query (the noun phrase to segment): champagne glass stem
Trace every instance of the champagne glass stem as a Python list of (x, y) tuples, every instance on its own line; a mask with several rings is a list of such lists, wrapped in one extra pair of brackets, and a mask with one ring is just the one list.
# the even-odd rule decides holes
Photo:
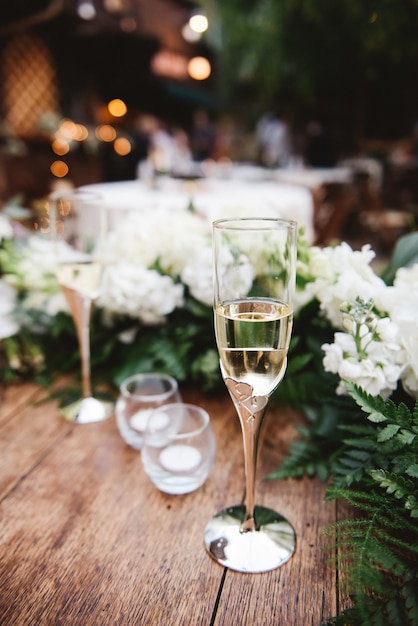
[(83, 398), (92, 397), (91, 384), (90, 352), (90, 321), (92, 309), (92, 299), (85, 297), (82, 300), (82, 308), (81, 321), (77, 330), (80, 349), (82, 376), (82, 382)]
[(91, 389), (90, 349), (90, 322), (93, 305), (93, 299), (70, 288), (64, 286), (63, 289), (71, 310), (77, 334), (80, 352), (82, 376), (82, 391), (84, 399), (92, 396)]
[(256, 412), (249, 417), (242, 415), (242, 411), (238, 410), (238, 415), (240, 420), (243, 437), (244, 451), (245, 485), (245, 518), (239, 531), (244, 532), (259, 530), (254, 516), (255, 502), (255, 486), (259, 439), (262, 422), (265, 414), (265, 410)]

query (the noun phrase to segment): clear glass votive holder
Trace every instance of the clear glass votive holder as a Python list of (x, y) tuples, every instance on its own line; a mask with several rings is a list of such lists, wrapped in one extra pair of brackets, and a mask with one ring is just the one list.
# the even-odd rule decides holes
[(172, 376), (156, 373), (145, 373), (134, 375), (124, 380), (120, 387), (120, 392), (115, 409), (116, 421), (120, 434), (126, 443), (137, 450), (141, 450), (144, 432), (146, 428), (148, 419), (153, 410), (166, 404), (175, 402), (181, 403), (181, 395), (179, 391), (177, 382)]
[(183, 403), (173, 403), (155, 410), (149, 418), (147, 428), (145, 432), (141, 456), (144, 470), (154, 485), (162, 492), (179, 495), (189, 493), (197, 489), (206, 481), (212, 468), (215, 456), (215, 439), (208, 412), (195, 405)]

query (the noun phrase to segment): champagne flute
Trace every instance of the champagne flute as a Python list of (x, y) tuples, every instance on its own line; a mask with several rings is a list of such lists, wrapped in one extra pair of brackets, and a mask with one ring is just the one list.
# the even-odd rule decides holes
[(243, 437), (245, 477), (245, 493), (244, 504), (225, 508), (209, 521), (205, 529), (205, 543), (207, 551), (219, 563), (233, 570), (252, 573), (269, 571), (278, 568), (292, 556), (296, 545), (295, 530), (283, 516), (268, 508), (255, 505), (255, 484), (259, 437), (270, 399), (285, 374), (293, 319), (292, 304), (296, 270), (296, 241), (297, 225), (294, 221), (272, 218), (231, 218), (216, 221), (213, 225), (215, 331), (222, 376), (239, 417)]
[(81, 424), (101, 421), (106, 419), (113, 413), (113, 404), (93, 397), (91, 385), (90, 350), (90, 323), (94, 301), (99, 297), (103, 270), (102, 255), (104, 250), (107, 225), (106, 212), (98, 195), (88, 191), (78, 190), (64, 193), (56, 192), (51, 195), (49, 204), (50, 226), (50, 233), (55, 244), (55, 271), (59, 283), (68, 303), (76, 329), (81, 361), (82, 387), (82, 398), (63, 408), (62, 412), (67, 419)]

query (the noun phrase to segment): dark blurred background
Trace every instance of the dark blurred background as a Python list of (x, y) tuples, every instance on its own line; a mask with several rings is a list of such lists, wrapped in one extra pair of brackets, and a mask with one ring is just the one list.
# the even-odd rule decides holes
[[(30, 204), (60, 179), (75, 184), (136, 178), (138, 162), (147, 151), (146, 135), (156, 120), (169, 134), (184, 133), (193, 155), (193, 134), (213, 133), (207, 157), (264, 165), (257, 140), (257, 124), (267, 116), (276, 116), (285, 122), (292, 142), (292, 163), (305, 167), (333, 167), (349, 159), (370, 158), (381, 168), (380, 199), (384, 207), (417, 215), (418, 119), (418, 37), (418, 3), (414, 0), (311, 0), (263, 2), (259, 0), (88, 0), (16, 0), (0, 4), (0, 199), (2, 206), (18, 193), (24, 204)], [(197, 13), (207, 18), (208, 27), (198, 34), (190, 28), (189, 19)], [(113, 100), (122, 101), (122, 114), (108, 104)], [(206, 129), (196, 124), (206, 116)]]

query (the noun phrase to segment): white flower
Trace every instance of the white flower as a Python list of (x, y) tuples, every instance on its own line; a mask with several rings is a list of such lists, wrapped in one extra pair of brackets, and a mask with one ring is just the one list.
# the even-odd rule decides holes
[[(342, 362), (344, 358), (344, 352), (342, 348), (341, 343), (338, 339), (337, 334), (334, 336), (335, 342), (332, 344), (323, 344), (322, 348), (325, 354), (323, 360), (324, 370), (332, 373), (338, 374)], [(349, 339), (354, 343), (353, 338), (349, 335), (343, 335), (343, 338)]]
[[(397, 326), (387, 318), (377, 319), (372, 333), (365, 324), (361, 324), (359, 328), (358, 345), (354, 335), (356, 326), (354, 322), (350, 333), (337, 332), (334, 336), (334, 344), (324, 344), (322, 348), (325, 354), (323, 361), (324, 369), (339, 376), (343, 380), (350, 381), (361, 387), (369, 394), (387, 397), (395, 390), (402, 370), (402, 352), (397, 339)], [(340, 384), (337, 390), (338, 394), (343, 392), (344, 386)]]
[(399, 358), (403, 365), (401, 379), (404, 388), (413, 398), (418, 398), (418, 263), (408, 268), (402, 268), (398, 270), (392, 287), (387, 287), (377, 302), (380, 308), (387, 311), (391, 319), (398, 328), (398, 343), (402, 351)]
[(3, 280), (0, 279), (0, 340), (15, 335), (19, 330), (19, 325), (13, 316), (15, 310), (17, 298), (17, 293), (14, 288), (9, 285)]
[(361, 361), (349, 358), (343, 360), (338, 373), (342, 379), (353, 382), (364, 389), (368, 393), (374, 396), (380, 394), (384, 396), (389, 395), (393, 388), (386, 389), (386, 373), (383, 367), (376, 367), (376, 365), (371, 359), (365, 359)]
[(114, 229), (109, 236), (106, 261), (112, 263), (124, 260), (150, 268), (158, 263), (164, 272), (176, 276), (180, 275), (184, 267), (202, 248), (206, 247), (210, 237), (211, 228), (209, 224), (200, 218), (188, 212), (172, 212), (157, 210), (149, 214), (139, 213), (130, 213), (122, 219), (117, 222)]
[[(28, 238), (26, 247), (23, 250), (16, 271), (17, 276), (16, 281), (26, 289), (35, 291), (40, 290), (51, 290), (52, 286), (57, 289), (55, 274), (55, 263), (56, 257), (54, 245), (51, 241), (35, 235)], [(13, 279), (8, 277), (8, 283)]]
[(231, 250), (227, 247), (223, 247), (220, 251), (220, 260), (217, 271), (222, 275), (218, 277), (217, 285), (220, 291), (219, 296), (220, 301), (229, 300), (233, 300), (237, 298), (242, 298), (244, 294), (248, 293), (253, 283), (254, 277), (254, 270), (250, 261), (245, 255), (241, 254), (238, 258), (234, 258)]
[(183, 304), (183, 285), (175, 283), (171, 277), (162, 275), (155, 270), (150, 270), (143, 266), (122, 261), (105, 268), (102, 292), (98, 301), (98, 305), (116, 314), (127, 315), (149, 325), (163, 323), (166, 316)]
[(189, 263), (185, 265), (181, 274), (181, 279), (183, 283), (189, 287), (191, 295), (199, 301), (208, 306), (212, 306), (213, 300), (213, 280), (212, 257), (212, 249), (207, 247), (199, 252)]
[(4, 215), (0, 214), (0, 243), (5, 239), (11, 239), (13, 236), (13, 229), (11, 224), (8, 218)]
[(353, 251), (348, 244), (342, 243), (334, 248), (330, 247), (322, 249), (312, 247), (310, 263), (310, 273), (316, 279), (306, 287), (307, 293), (318, 300), (326, 316), (335, 328), (342, 328), (342, 315), (340, 309), (343, 302), (352, 302), (358, 297), (365, 299), (375, 298), (380, 293), (386, 289), (384, 281), (377, 276), (369, 265), (375, 255), (368, 245), (364, 246), (360, 251)]
[(39, 291), (33, 291), (28, 293), (25, 297), (22, 304), (23, 308), (28, 311), (33, 310), (42, 311), (52, 318), (61, 312), (69, 313), (69, 306), (64, 294), (61, 290), (51, 294), (47, 292)]

